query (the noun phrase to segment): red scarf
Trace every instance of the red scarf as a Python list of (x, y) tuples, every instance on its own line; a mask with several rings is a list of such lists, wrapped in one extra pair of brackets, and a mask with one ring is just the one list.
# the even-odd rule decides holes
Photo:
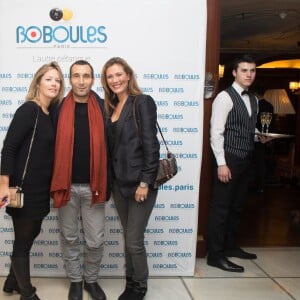
[[(54, 207), (58, 208), (67, 205), (67, 203), (70, 199), (70, 193), (72, 170), (73, 149), (74, 141), (74, 131), (75, 103), (72, 91), (70, 91), (61, 107), (60, 115), (57, 127), (55, 151), (54, 168), (50, 191), (54, 201)], [(103, 117), (101, 111), (94, 94), (90, 91), (88, 102), (88, 114), (90, 134), (90, 185), (92, 193), (92, 199), (91, 204), (100, 203), (104, 202), (106, 200), (107, 178), (107, 158), (105, 137)]]

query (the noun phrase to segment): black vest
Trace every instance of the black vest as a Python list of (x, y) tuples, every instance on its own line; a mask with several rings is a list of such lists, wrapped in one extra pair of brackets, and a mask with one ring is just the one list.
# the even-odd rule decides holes
[(254, 136), (257, 117), (257, 101), (254, 95), (249, 94), (251, 109), (252, 112), (250, 117), (246, 105), (236, 90), (231, 86), (225, 90), (231, 97), (233, 104), (233, 109), (229, 112), (225, 126), (224, 137), (224, 148), (225, 152), (228, 152), (239, 157), (243, 158), (250, 154), (253, 150), (254, 146)]

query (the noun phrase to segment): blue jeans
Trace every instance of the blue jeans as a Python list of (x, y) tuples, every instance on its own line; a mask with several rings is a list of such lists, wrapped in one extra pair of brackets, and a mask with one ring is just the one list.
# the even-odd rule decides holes
[[(105, 210), (105, 203), (91, 205), (91, 200), (92, 196), (89, 184), (71, 184), (71, 198), (67, 205), (58, 209), (58, 214), (59, 218), (62, 252), (67, 274), (71, 281), (72, 282), (79, 282), (84, 279), (87, 283), (96, 282), (100, 268), (100, 264), (103, 254), (104, 232)], [(80, 215), (82, 219), (83, 238), (86, 243), (80, 244), (80, 234), (79, 229)], [(83, 253), (83, 262), (82, 259), (82, 251)]]
[(135, 189), (130, 197), (125, 197), (119, 187), (115, 183), (113, 186), (113, 197), (116, 207), (123, 229), (124, 234), (125, 252), (126, 276), (131, 277), (136, 281), (143, 282), (147, 281), (149, 274), (146, 251), (144, 243), (144, 232), (146, 228), (157, 197), (157, 190), (149, 189), (148, 197), (144, 202), (140, 203), (135, 201), (134, 196)]

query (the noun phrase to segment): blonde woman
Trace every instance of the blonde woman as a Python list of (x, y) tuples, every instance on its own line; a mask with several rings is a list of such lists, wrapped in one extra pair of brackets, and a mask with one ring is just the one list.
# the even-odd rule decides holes
[(24, 206), (21, 208), (15, 208), (7, 207), (6, 211), (12, 218), (15, 236), (11, 261), (11, 268), (8, 276), (4, 284), (3, 291), (10, 294), (17, 290), (21, 295), (20, 300), (36, 300), (40, 299), (36, 293), (36, 289), (31, 285), (30, 274), (30, 266), (29, 255), (33, 242), (40, 232), (43, 219), (50, 211), (50, 185), (54, 153), (54, 131), (49, 113), (49, 107), (53, 103), (61, 100), (64, 94), (64, 79), (60, 68), (57, 63), (51, 62), (40, 67), (35, 74), (29, 88), (25, 103), (18, 108), (15, 113), (6, 135), (3, 146), (1, 160), (0, 191), (0, 200), (7, 196), (9, 202), (9, 186), (20, 186), (22, 176), (35, 123), (37, 118), (37, 124), (25, 178), (22, 187), (24, 194)]

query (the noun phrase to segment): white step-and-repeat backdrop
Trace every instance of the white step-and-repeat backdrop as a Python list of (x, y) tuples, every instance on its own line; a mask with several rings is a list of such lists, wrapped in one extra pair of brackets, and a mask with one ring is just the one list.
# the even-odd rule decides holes
[[(79, 59), (88, 60), (94, 67), (96, 80), (93, 89), (103, 96), (100, 80), (101, 68), (105, 61), (114, 56), (120, 56), (126, 59), (136, 72), (138, 81), (144, 92), (151, 95), (155, 100), (158, 108), (158, 120), (171, 151), (175, 153), (178, 159), (179, 171), (178, 175), (160, 188), (158, 199), (145, 234), (150, 275), (189, 276), (194, 274), (197, 227), (199, 183), (202, 147), (203, 94), (205, 62), (206, 24), (206, 0), (113, 0), (109, 1), (99, 0), (50, 0), (0, 0), (0, 43), (1, 47), (0, 66), (0, 148), (16, 108), (24, 102), (25, 96), (34, 73), (42, 64), (57, 60), (63, 70), (69, 91), (68, 74), (70, 64)], [(62, 262), (56, 209), (52, 208), (50, 213), (45, 219), (42, 232), (36, 240), (31, 252), (31, 268), (33, 276), (65, 276), (64, 266)], [(101, 266), (100, 276), (124, 275), (123, 240), (119, 221), (112, 199), (106, 204), (106, 232), (105, 251)], [(14, 235), (10, 217), (1, 209), (0, 214), (0, 275), (6, 275), (9, 269)], [(161, 154), (166, 153), (162, 144)]]

